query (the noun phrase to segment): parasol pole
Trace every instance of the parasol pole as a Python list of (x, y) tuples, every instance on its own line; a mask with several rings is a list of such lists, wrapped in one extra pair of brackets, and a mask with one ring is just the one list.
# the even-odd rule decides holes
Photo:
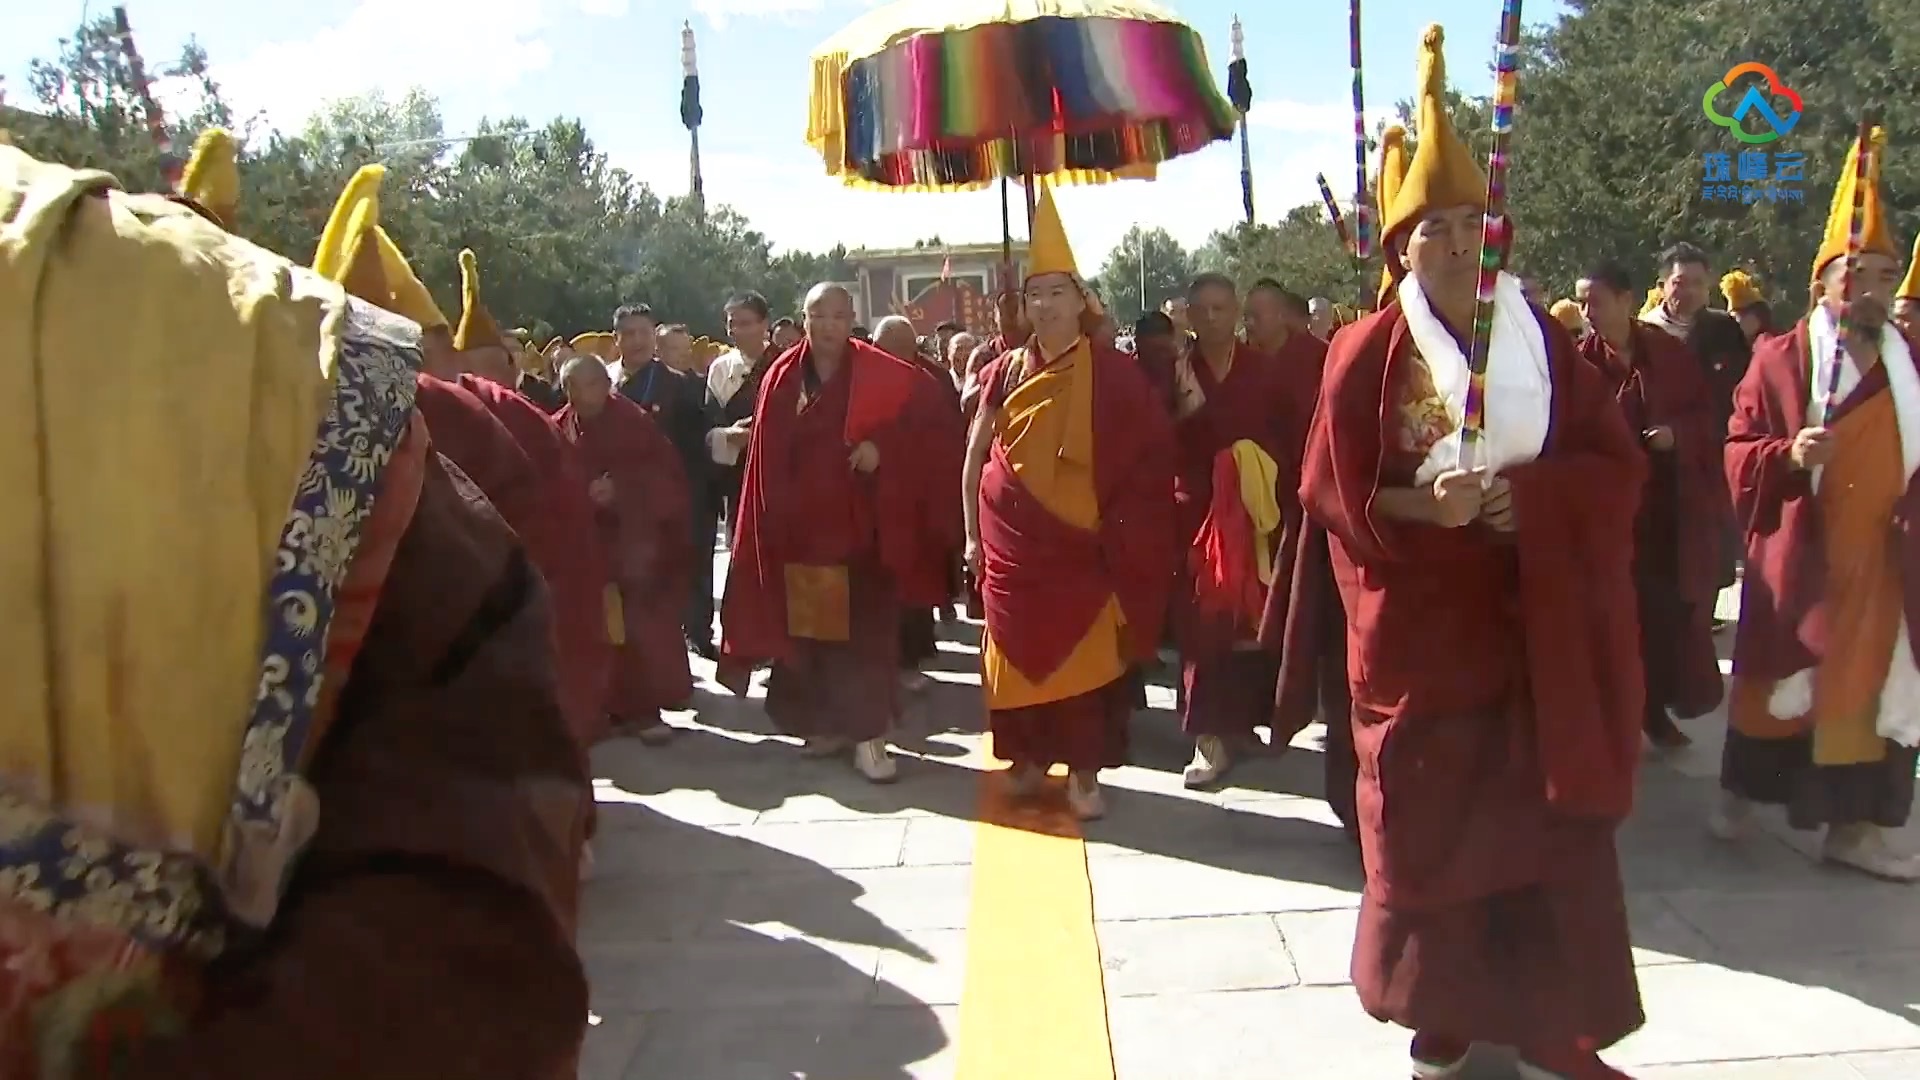
[(680, 113), (683, 124), (690, 133), (690, 191), (697, 210), (704, 214), (704, 190), (698, 134), (703, 118), (694, 32), (689, 21), (684, 21), (681, 37), (682, 47), (683, 84), (681, 92)]
[(142, 105), (147, 129), (159, 152), (162, 175), (169, 188), (177, 187), (184, 171), (184, 163), (175, 152), (171, 137), (168, 132), (164, 110), (153, 96), (151, 84), (143, 61), (135, 45), (126, 6), (115, 6), (113, 13), (115, 33), (130, 70), (131, 78)]
[(1808, 427), (1824, 428), (1830, 404), (1838, 395), (1842, 366), (1853, 325), (1853, 288), (1863, 247), (1864, 201), (1874, 167), (1877, 151), (1873, 136), (1879, 124), (1879, 109), (1869, 108), (1860, 121), (1858, 135), (1859, 152), (1855, 163), (1854, 182), (1850, 212), (1848, 242), (1842, 287), (1842, 303), (1836, 326), (1834, 349), (1826, 379), (1818, 386), (1809, 410)]
[(1004, 263), (1010, 266), (1013, 260), (1012, 247), (1010, 204), (1010, 191), (1011, 179), (1003, 174), (1000, 185), (1000, 206), (1003, 235), (1002, 254)]
[(1144, 315), (1149, 311), (1147, 261), (1147, 237), (1144, 230), (1139, 230), (1136, 224), (1139, 290), (1141, 305), (1141, 314)]
[(1361, 0), (1350, 0), (1350, 41), (1351, 93), (1354, 122), (1355, 154), (1355, 183), (1353, 249), (1356, 258), (1363, 262), (1371, 256), (1371, 216), (1367, 178), (1368, 135), (1365, 115), (1362, 71)]
[(1238, 136), (1241, 164), (1240, 177), (1246, 223), (1252, 226), (1256, 221), (1253, 192), (1248, 117), (1252, 102), (1252, 92), (1245, 55), (1243, 27), (1236, 13), (1231, 26), (1231, 61), (1229, 67), (1228, 96), (1238, 116)]
[(1491, 113), (1492, 146), (1488, 168), (1487, 204), (1483, 227), (1477, 300), (1470, 351), (1468, 355), (1469, 379), (1463, 412), (1459, 469), (1474, 469), (1483, 437), (1485, 377), (1495, 303), (1495, 292), (1511, 241), (1511, 228), (1505, 214), (1510, 141), (1517, 98), (1517, 62), (1522, 0), (1503, 0), (1495, 67), (1495, 85)]

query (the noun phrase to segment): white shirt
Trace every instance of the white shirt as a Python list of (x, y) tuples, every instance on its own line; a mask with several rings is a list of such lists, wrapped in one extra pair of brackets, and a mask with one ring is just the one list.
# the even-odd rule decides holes
[[(717, 404), (724, 407), (744, 384), (753, 365), (735, 349), (730, 349), (715, 359), (708, 372), (707, 383), (709, 393)], [(708, 448), (713, 461), (722, 465), (738, 464), (741, 448), (729, 445), (721, 429), (713, 429), (707, 433)]]
[(752, 365), (735, 349), (730, 349), (715, 359), (707, 373), (708, 390), (717, 404), (724, 406), (739, 389), (745, 380)]

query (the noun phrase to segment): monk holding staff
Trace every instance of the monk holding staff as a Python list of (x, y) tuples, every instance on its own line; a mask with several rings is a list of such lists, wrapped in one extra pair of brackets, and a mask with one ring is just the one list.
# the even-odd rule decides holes
[[(1876, 145), (1856, 211), (1856, 144), (1843, 172), (1813, 271), (1819, 303), (1791, 332), (1762, 340), (1737, 391), (1725, 452), (1726, 472), (1746, 534), (1746, 567), (1721, 778), (1722, 796), (1711, 822), (1717, 834), (1732, 840), (1745, 829), (1753, 803), (1782, 804), (1796, 829), (1825, 828), (1825, 860), (1893, 881), (1920, 881), (1920, 856), (1894, 850), (1884, 834), (1908, 821), (1914, 796), (1916, 747), (1920, 742), (1920, 678), (1911, 634), (1920, 623), (1920, 536), (1911, 525), (1920, 459), (1920, 390), (1911, 343), (1888, 321), (1903, 252), (1892, 236), (1877, 186), (1882, 145)], [(1857, 268), (1847, 274), (1850, 231), (1857, 223), (1861, 245)], [(1841, 312), (1849, 321), (1843, 356), (1834, 356)]]
[(1527, 300), (1514, 277), (1498, 274), (1485, 375), (1485, 429), (1467, 470), (1460, 467), (1488, 181), (1447, 118), (1440, 28), (1428, 29), (1419, 56), (1417, 145), (1408, 174), (1382, 215), (1383, 249), (1398, 283), (1385, 306), (1335, 336), (1304, 460), (1303, 509), (1327, 530), (1333, 574), (1347, 614), (1353, 736), (1358, 759), (1357, 816), (1366, 872), (1351, 977), (1369, 1014), (1411, 1029), (1415, 1077), (1457, 1077), (1474, 1042), (1518, 1047), (1527, 1080), (1618, 1078), (1596, 1055), (1643, 1025), (1614, 833), (1630, 810), (1639, 755), (1642, 700), (1632, 572), (1634, 518), (1647, 466), (1598, 369), (1580, 358), (1564, 328)]

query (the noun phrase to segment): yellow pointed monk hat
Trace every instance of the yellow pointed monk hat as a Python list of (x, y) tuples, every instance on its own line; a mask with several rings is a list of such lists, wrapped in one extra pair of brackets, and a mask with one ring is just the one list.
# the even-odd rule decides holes
[(1896, 291), (1895, 298), (1920, 301), (1920, 236), (1917, 236), (1909, 265), (1904, 279)]
[[(1870, 134), (1871, 150), (1861, 208), (1861, 251), (1885, 255), (1898, 261), (1904, 251), (1893, 238), (1879, 191), (1879, 184), (1887, 141), (1884, 129), (1875, 127)], [(1856, 173), (1862, 148), (1857, 137), (1843, 163), (1820, 247), (1812, 265), (1811, 278), (1817, 281), (1823, 269), (1833, 260), (1847, 256), (1856, 184)]]
[(237, 146), (230, 132), (223, 128), (210, 128), (197, 138), (178, 185), (177, 193), (211, 215), (222, 227), (231, 231), (235, 225), (240, 194), (240, 179), (237, 166)]
[(499, 326), (481, 301), (479, 271), (476, 256), (471, 249), (463, 249), (459, 255), (462, 284), (462, 316), (454, 335), (454, 347), (463, 350), (493, 346), (505, 347)]
[(391, 304), (391, 292), (381, 262), (377, 237), (379, 218), (378, 192), (384, 178), (384, 167), (369, 164), (358, 170), (343, 190), (323, 230), (312, 264), (314, 271), (346, 289), (349, 294), (385, 309)]
[(1579, 306), (1573, 300), (1564, 298), (1554, 302), (1549, 310), (1551, 315), (1567, 329), (1574, 332), (1584, 330), (1586, 323), (1585, 318)]
[(1387, 241), (1412, 229), (1430, 212), (1464, 206), (1485, 207), (1488, 178), (1456, 131), (1446, 109), (1446, 70), (1443, 52), (1444, 31), (1437, 23), (1426, 28), (1419, 48), (1416, 85), (1416, 148), (1391, 203), (1382, 207), (1381, 235), (1383, 251)]
[[(1405, 180), (1410, 163), (1406, 145), (1407, 131), (1404, 126), (1396, 124), (1388, 127), (1380, 137), (1379, 166), (1375, 179), (1374, 206), (1376, 213), (1384, 214), (1387, 207), (1392, 204)], [(1394, 276), (1390, 265), (1384, 269), (1377, 301), (1382, 307), (1387, 303), (1394, 284)]]
[(1025, 280), (1049, 273), (1066, 274), (1078, 284), (1086, 300), (1090, 314), (1098, 318), (1104, 310), (1097, 296), (1088, 288), (1078, 269), (1077, 262), (1053, 197), (1051, 186), (1042, 181), (1035, 181), (1037, 187), (1036, 200)]
[(617, 340), (614, 334), (603, 331), (578, 334), (568, 343), (577, 351), (590, 353), (606, 361), (611, 361), (617, 358)]
[(407, 258), (383, 227), (374, 230), (378, 253), (391, 296), (387, 309), (417, 323), (424, 330), (447, 327), (449, 323), (429, 291), (413, 270)]
[(1725, 301), (1729, 312), (1737, 312), (1756, 303), (1762, 302), (1764, 298), (1751, 275), (1744, 270), (1736, 269), (1724, 274), (1719, 283), (1719, 287)]

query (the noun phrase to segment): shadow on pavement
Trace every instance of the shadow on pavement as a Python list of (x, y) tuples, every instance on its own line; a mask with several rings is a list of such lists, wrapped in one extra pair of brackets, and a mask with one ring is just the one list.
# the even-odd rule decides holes
[(588, 971), (597, 1023), (590, 1029), (580, 1073), (583, 1080), (670, 1077), (723, 1077), (727, 1080), (787, 1080), (793, 1076), (854, 1077), (890, 1080), (912, 1076), (910, 1067), (942, 1053), (949, 1043), (941, 1019), (930, 1006), (876, 976), (885, 951), (931, 962), (925, 951), (858, 905), (863, 888), (814, 862), (727, 832), (687, 824), (632, 801), (601, 801), (596, 874), (585, 890), (579, 947)]

